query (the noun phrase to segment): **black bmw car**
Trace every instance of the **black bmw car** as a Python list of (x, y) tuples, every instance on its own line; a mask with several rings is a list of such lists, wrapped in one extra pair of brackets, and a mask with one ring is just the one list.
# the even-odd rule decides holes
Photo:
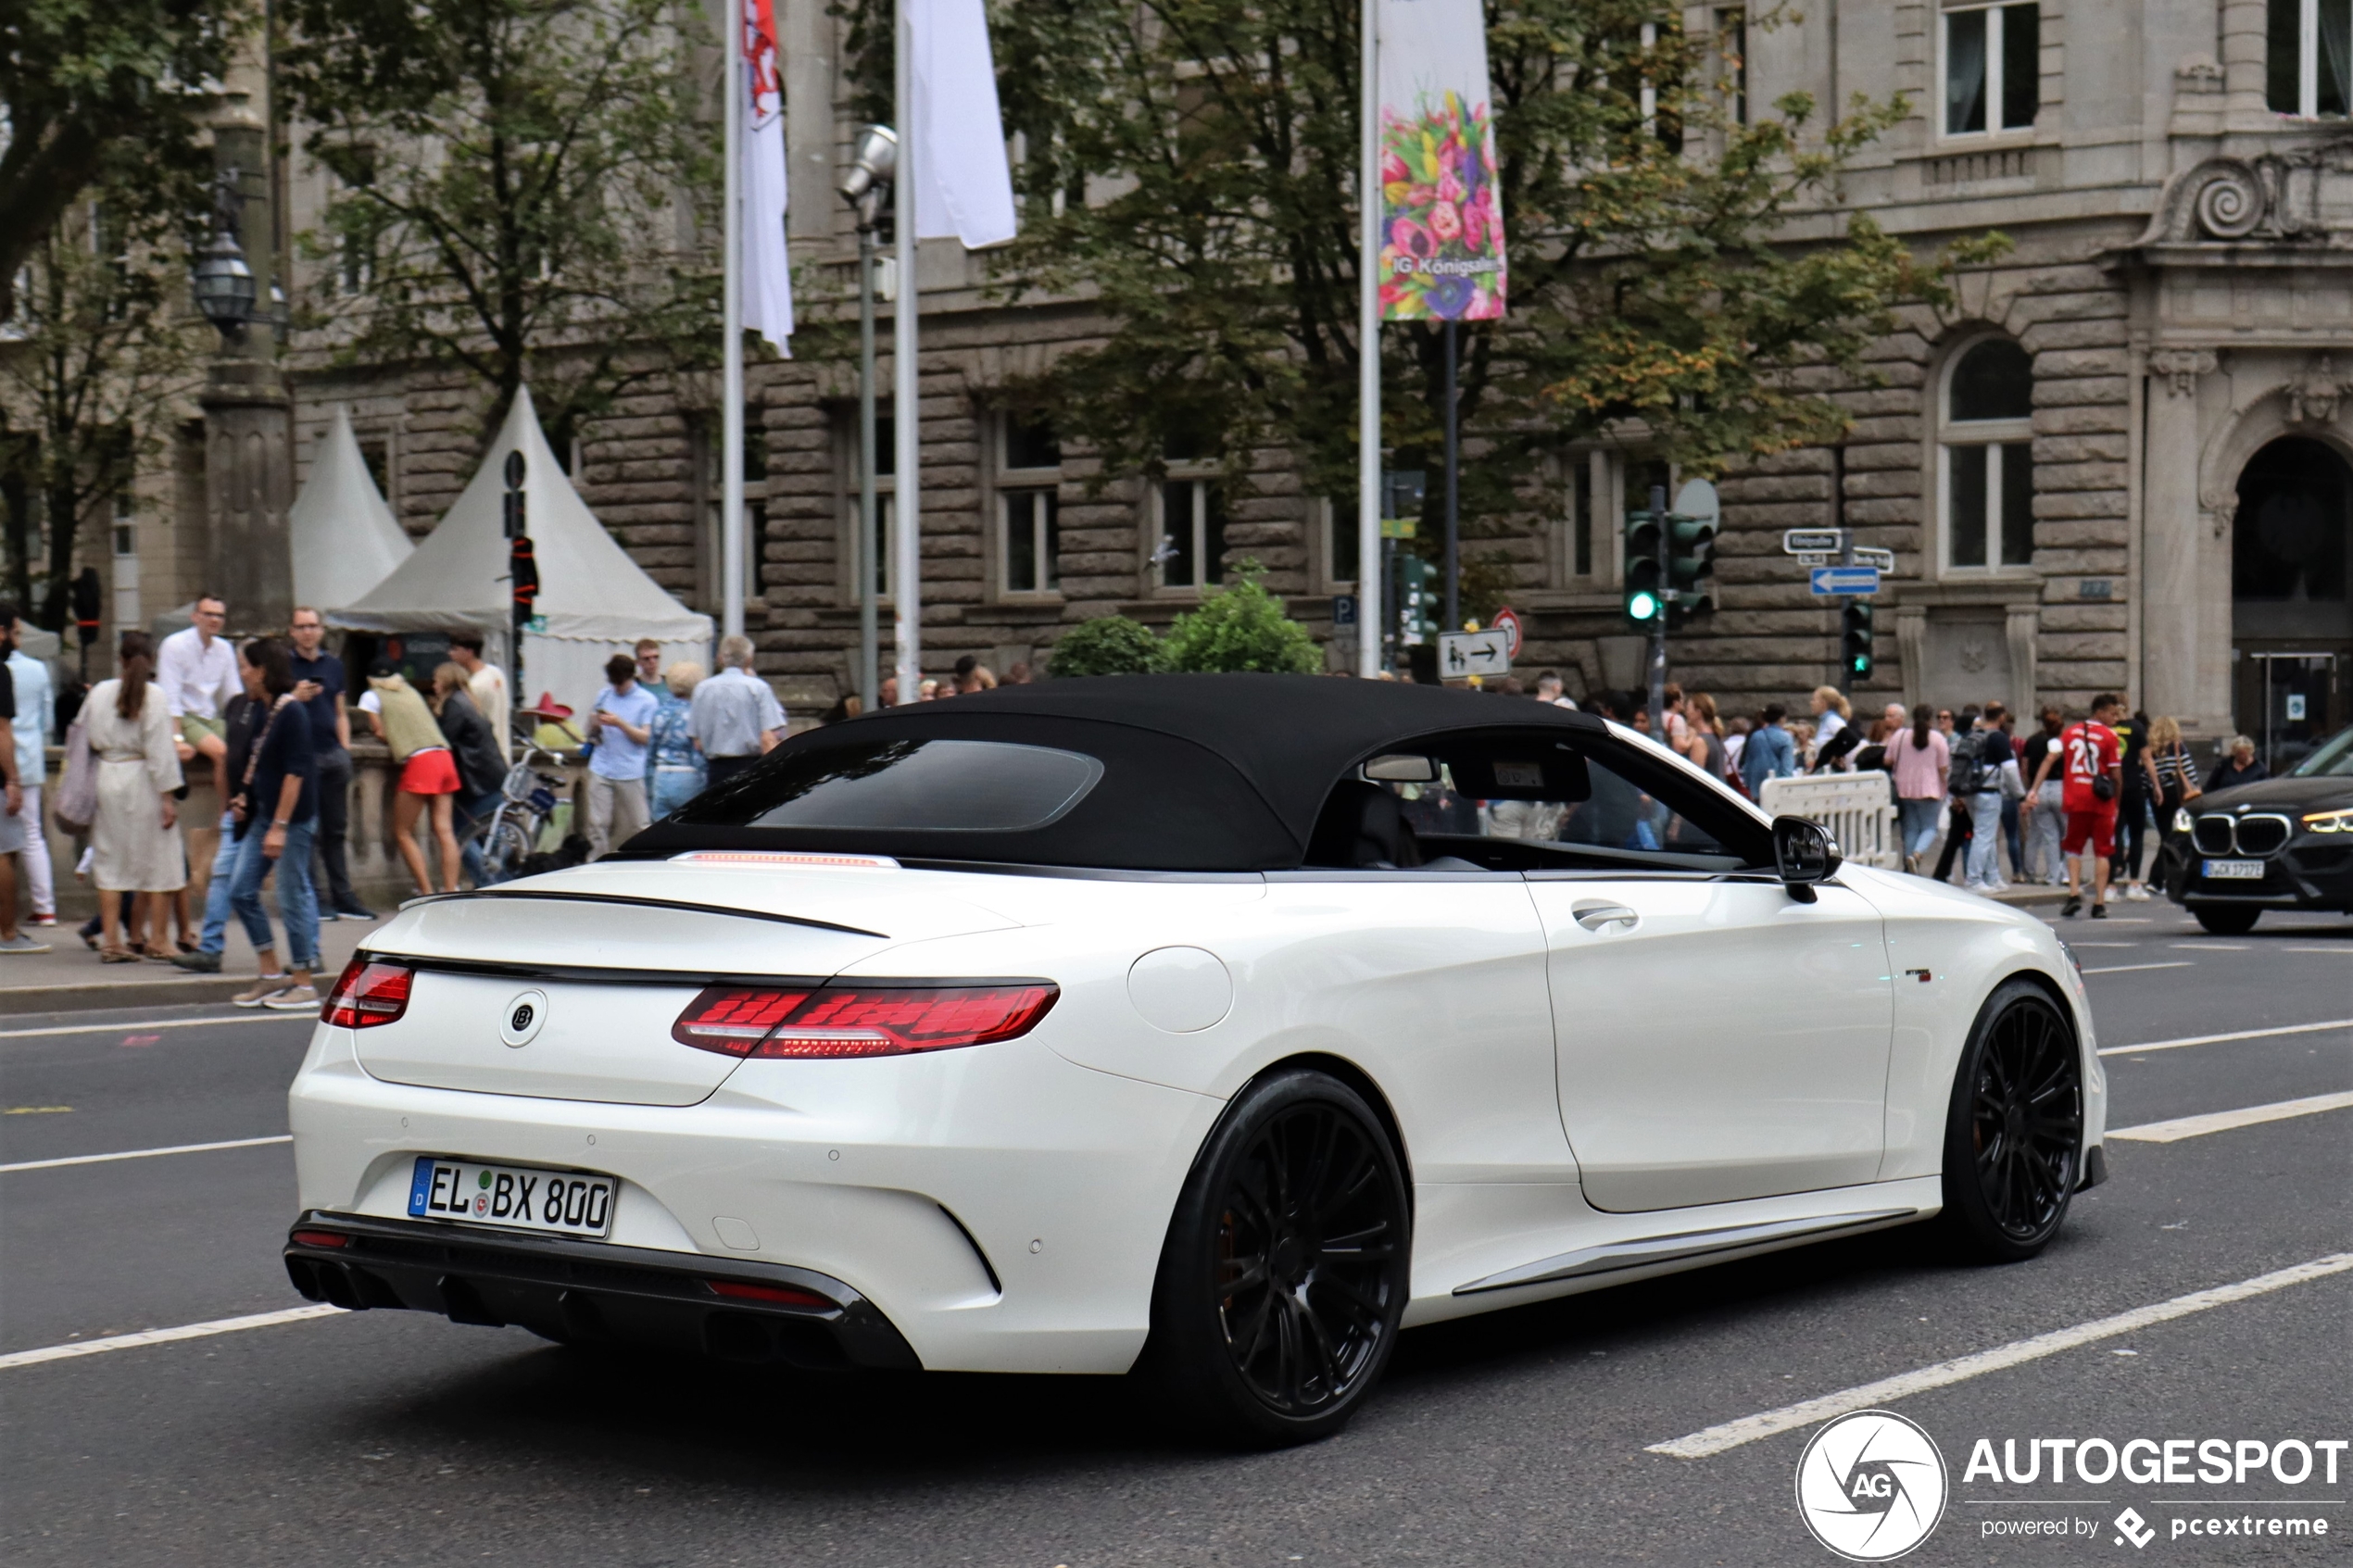
[(2208, 794), (2179, 809), (2167, 828), (2159, 874), (2168, 896), (2187, 908), (2208, 932), (2237, 935), (2252, 929), (2265, 909), (2313, 909), (2353, 913), (2353, 726), (2329, 737), (2284, 776)]

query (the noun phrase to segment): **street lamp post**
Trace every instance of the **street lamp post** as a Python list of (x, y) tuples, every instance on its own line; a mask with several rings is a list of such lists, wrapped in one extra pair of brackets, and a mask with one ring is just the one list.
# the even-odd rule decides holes
[(885, 542), (877, 524), (875, 271), (877, 233), (882, 226), (897, 159), (897, 137), (891, 128), (870, 124), (863, 134), (851, 165), (837, 187), (855, 211), (859, 244), (860, 357), (860, 508), (851, 555), (860, 604), (860, 650), (856, 668), (862, 710), (875, 712), (879, 700), (877, 570)]
[[(267, 197), (248, 195), (244, 157), (267, 168), (260, 127), (232, 122), (216, 129), (223, 164), (215, 182), (214, 236), (198, 254), (190, 279), (194, 303), (221, 337), (199, 399), (204, 414), (208, 501), (205, 559), (208, 588), (231, 594), (232, 633), (272, 631), (287, 625), (295, 604), (288, 519), (293, 488), (290, 400), (276, 362), (277, 341), (288, 325), (275, 259), (265, 244), (249, 252), (239, 237), (248, 207), (260, 205), (264, 217), (253, 232), (269, 233)], [(272, 329), (266, 334), (250, 331), (257, 323)]]

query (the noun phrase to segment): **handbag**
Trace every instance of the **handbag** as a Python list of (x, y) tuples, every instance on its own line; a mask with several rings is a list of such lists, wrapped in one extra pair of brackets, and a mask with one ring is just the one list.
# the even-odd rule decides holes
[(61, 776), (51, 808), (59, 825), (71, 836), (84, 836), (92, 830), (98, 807), (94, 756), (87, 739), (85, 718), (78, 711), (67, 731)]
[(2119, 792), (2116, 778), (2103, 771), (2095, 776), (2092, 784), (2092, 792), (2095, 799), (2105, 802), (2115, 799)]
[(295, 700), (289, 692), (282, 696), (272, 707), (248, 754), (247, 764), (232, 809), (236, 818), (233, 837), (242, 843), (255, 818), (249, 798), (249, 791), (258, 771), (258, 759), (279, 716)]

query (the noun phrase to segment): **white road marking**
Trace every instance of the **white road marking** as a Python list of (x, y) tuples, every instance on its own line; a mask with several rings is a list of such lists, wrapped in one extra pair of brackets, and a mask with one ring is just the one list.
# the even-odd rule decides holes
[(1721, 1424), (1673, 1440), (1650, 1446), (1645, 1451), (1686, 1459), (1709, 1457), (1746, 1444), (1858, 1410), (1864, 1410), (2108, 1338), (2353, 1269), (2353, 1252), (2327, 1256), (2237, 1283), (2194, 1293), (2012, 1343)]
[(315, 1013), (261, 1012), (230, 1016), (57, 1026), (0, 1032), (0, 1039), (26, 1038), (90, 1033), (127, 1033), (164, 1029), (272, 1022), (318, 1022)]
[(2163, 1143), (2277, 1121), (2353, 1108), (2353, 1092), (2344, 1092), (2199, 1115), (2108, 1131), (2108, 1138)]
[(2226, 951), (2234, 952), (2250, 950), (2250, 945), (2208, 942), (2180, 942), (2168, 945), (2175, 950), (2208, 951)]
[(2282, 947), (2275, 950), (2286, 952), (2339, 955), (2353, 954), (2353, 946), (2326, 947), (2306, 946)]
[(303, 1307), (73, 1342), (0, 1355), (0, 1371), (139, 1347), (174, 1342), (341, 1314), (345, 1310), (322, 1303)]
[(2136, 1051), (2177, 1051), (2183, 1047), (2216, 1047), (2233, 1039), (2267, 1039), (2274, 1035), (2316, 1035), (2323, 1030), (2353, 1030), (2353, 1018), (2331, 1018), (2327, 1022), (2288, 1022), (2275, 1030), (2239, 1030), (2232, 1035), (2187, 1035), (2182, 1039), (2154, 1039), (2144, 1047), (2101, 1047), (2101, 1056), (2130, 1056)]
[(2167, 969), (2181, 967), (2196, 967), (2191, 960), (2175, 960), (2171, 961), (2086, 968), (2079, 972), (2085, 975)]
[(191, 1153), (291, 1143), (291, 1134), (262, 1137), (50, 1159), (0, 1165), (0, 1173)]
[(2100, 1048), (2097, 1054), (2102, 1057), (2170, 1049), (2267, 1037), (2353, 1028), (2353, 1019), (2303, 1024), (2163, 1040), (2137, 1045)]

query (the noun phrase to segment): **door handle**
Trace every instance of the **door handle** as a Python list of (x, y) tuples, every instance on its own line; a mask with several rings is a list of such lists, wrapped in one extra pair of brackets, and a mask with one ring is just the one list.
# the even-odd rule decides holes
[(1588, 930), (1600, 930), (1614, 924), (1621, 923), (1629, 930), (1639, 923), (1640, 917), (1637, 911), (1624, 905), (1590, 901), (1573, 905), (1572, 913), (1577, 924)]

